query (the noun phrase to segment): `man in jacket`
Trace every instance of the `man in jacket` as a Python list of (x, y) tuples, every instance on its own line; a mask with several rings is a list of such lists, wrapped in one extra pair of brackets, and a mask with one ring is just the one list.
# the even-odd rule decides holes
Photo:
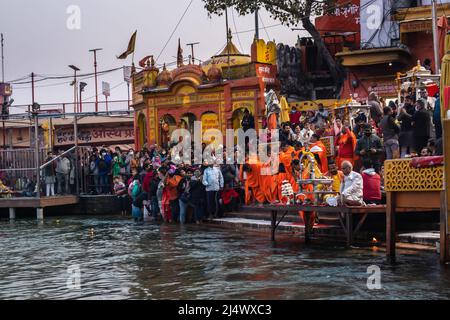
[(370, 160), (372, 163), (376, 172), (380, 172), (380, 157), (383, 152), (383, 147), (380, 138), (376, 135), (372, 133), (372, 128), (370, 124), (366, 124), (364, 131), (364, 136), (357, 141), (356, 149), (355, 154), (361, 157), (362, 161)]
[(99, 179), (100, 188), (101, 188), (103, 193), (106, 194), (110, 192), (111, 190), (110, 186), (108, 186), (108, 176), (109, 172), (110, 172), (112, 159), (109, 153), (104, 149), (102, 149), (99, 158), (97, 159), (97, 163)]
[(399, 126), (395, 122), (392, 109), (389, 107), (385, 107), (383, 111), (384, 112), (384, 116), (380, 123), (381, 128), (383, 136), (386, 155), (387, 160), (399, 158), (399, 139), (398, 135), (400, 131)]
[(430, 136), (430, 130), (431, 118), (429, 112), (425, 108), (426, 101), (422, 99), (418, 99), (416, 103), (416, 111), (412, 117), (413, 133), (415, 145), (415, 149), (416, 153), (420, 153), (422, 149), (426, 147), (428, 143)]
[(207, 212), (208, 216), (212, 218), (216, 218), (218, 214), (219, 210), (219, 191), (224, 187), (224, 181), (222, 173), (219, 167), (213, 163), (209, 164), (208, 162), (208, 166), (204, 172), (203, 179), (203, 184), (205, 187), (207, 199)]
[[(67, 194), (69, 191), (69, 175), (71, 168), (71, 163), (69, 159), (64, 155), (57, 160), (56, 170), (56, 174), (58, 185), (58, 194), (63, 195), (63, 194)], [(64, 151), (60, 150), (60, 154), (64, 153), (62, 152)]]

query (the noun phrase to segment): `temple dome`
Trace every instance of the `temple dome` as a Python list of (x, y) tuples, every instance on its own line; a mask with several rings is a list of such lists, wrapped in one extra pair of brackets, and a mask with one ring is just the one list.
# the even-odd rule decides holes
[(164, 63), (163, 70), (159, 75), (157, 79), (157, 82), (158, 86), (165, 87), (169, 87), (173, 80), (172, 73), (168, 70), (167, 70), (166, 66)]
[(220, 54), (214, 56), (209, 60), (203, 63), (202, 68), (207, 75), (209, 70), (213, 65), (213, 64), (223, 72), (223, 67), (243, 65), (251, 63), (251, 56), (246, 54), (242, 54), (237, 48), (232, 41), (231, 32), (229, 34), (229, 40), (227, 44)]
[(217, 65), (213, 63), (209, 69), (207, 73), (207, 77), (210, 82), (217, 82), (221, 80), (222, 76), (222, 70), (216, 66)]

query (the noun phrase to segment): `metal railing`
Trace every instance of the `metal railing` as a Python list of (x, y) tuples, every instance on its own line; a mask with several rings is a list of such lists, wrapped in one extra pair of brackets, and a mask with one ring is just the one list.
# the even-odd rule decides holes
[[(86, 160), (89, 155), (89, 148), (77, 146), (71, 148), (50, 160), (46, 162), (46, 149), (39, 149), (39, 164), (43, 164), (36, 167), (35, 149), (0, 150), (0, 179), (11, 189), (13, 197), (40, 197), (65, 194), (76, 195), (87, 193), (88, 187), (86, 176), (88, 173), (84, 168)], [(68, 173), (64, 173), (56, 172), (58, 162), (65, 157), (70, 161), (70, 168)], [(36, 185), (37, 176), (39, 176), (38, 188)], [(49, 166), (54, 166), (51, 170), (47, 171)]]
[[(78, 110), (73, 103), (65, 103), (43, 104), (40, 105), (40, 113), (55, 114), (83, 113), (92, 113), (96, 112), (95, 107), (96, 107), (95, 102), (83, 102), (81, 106), (81, 111), (78, 103)], [(98, 108), (97, 112), (101, 112), (104, 113), (108, 112), (125, 111), (129, 111), (132, 109), (129, 105), (129, 100), (119, 100), (115, 101), (98, 101)], [(29, 114), (32, 110), (32, 105), (14, 105), (10, 107), (10, 115), (13, 116), (19, 114)]]

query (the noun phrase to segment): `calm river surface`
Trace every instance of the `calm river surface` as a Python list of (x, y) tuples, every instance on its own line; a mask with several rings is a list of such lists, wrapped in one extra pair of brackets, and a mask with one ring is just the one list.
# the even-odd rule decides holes
[[(35, 220), (0, 221), (0, 299), (400, 299), (450, 299), (450, 267), (441, 267), (437, 254), (430, 252), (400, 252), (398, 265), (392, 266), (386, 263), (384, 253), (366, 249), (347, 249), (329, 245), (313, 245), (307, 248), (297, 240), (284, 239), (273, 246), (269, 240), (269, 236), (203, 226), (190, 225), (183, 228), (175, 225), (156, 225), (150, 224), (136, 225), (132, 222), (114, 217), (69, 217), (60, 218), (48, 217), (42, 225)], [(367, 267), (377, 265), (381, 270), (381, 290), (367, 290)], [(67, 285), (70, 267), (80, 270), (80, 289), (69, 289)]]

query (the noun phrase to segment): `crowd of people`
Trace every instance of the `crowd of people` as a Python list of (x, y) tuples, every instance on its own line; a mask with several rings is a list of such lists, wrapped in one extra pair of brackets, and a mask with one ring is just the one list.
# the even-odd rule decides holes
[[(106, 147), (92, 148), (81, 157), (80, 161), (87, 192), (94, 195), (116, 195), (120, 204), (120, 210), (123, 215), (131, 214), (137, 221), (147, 216), (155, 220), (184, 223), (190, 222), (201, 223), (206, 219), (223, 216), (224, 212), (237, 210), (241, 203), (269, 203), (286, 201), (282, 185), (288, 183), (296, 193), (304, 192), (299, 201), (306, 203), (314, 201), (312, 184), (298, 184), (298, 180), (305, 180), (311, 172), (310, 165), (314, 167), (315, 177), (328, 178), (334, 182), (329, 186), (320, 185), (331, 194), (320, 198), (329, 205), (355, 205), (378, 204), (382, 202), (383, 177), (383, 164), (385, 159), (438, 155), (442, 155), (442, 135), (439, 99), (428, 97), (426, 90), (422, 90), (417, 98), (412, 92), (402, 91), (401, 100), (387, 104), (374, 93), (370, 93), (367, 105), (370, 114), (361, 112), (353, 119), (341, 118), (320, 104), (317, 111), (298, 111), (293, 106), (288, 121), (279, 125), (280, 154), (269, 154), (269, 160), (263, 163), (258, 159), (249, 159), (249, 145), (254, 141), (247, 141), (244, 164), (231, 163), (225, 159), (214, 158), (199, 165), (188, 165), (173, 161), (171, 152), (181, 141), (173, 142), (168, 146), (146, 145), (140, 150), (121, 150), (120, 146), (112, 150)], [(57, 159), (50, 151), (43, 163), (49, 163), (41, 172), (46, 196), (60, 195), (72, 193), (75, 187), (75, 157), (60, 150)], [(254, 116), (246, 111), (241, 122), (244, 132), (255, 127)], [(329, 150), (323, 142), (322, 137), (333, 137), (335, 154), (331, 155)], [(32, 195), (37, 189), (33, 184), (25, 189)], [(279, 166), (273, 171), (274, 158), (278, 160)], [(2, 194), (7, 194), (5, 185), (1, 182)], [(269, 174), (262, 173), (270, 168)], [(236, 148), (235, 152), (245, 152)], [(203, 143), (202, 150), (207, 146)]]

